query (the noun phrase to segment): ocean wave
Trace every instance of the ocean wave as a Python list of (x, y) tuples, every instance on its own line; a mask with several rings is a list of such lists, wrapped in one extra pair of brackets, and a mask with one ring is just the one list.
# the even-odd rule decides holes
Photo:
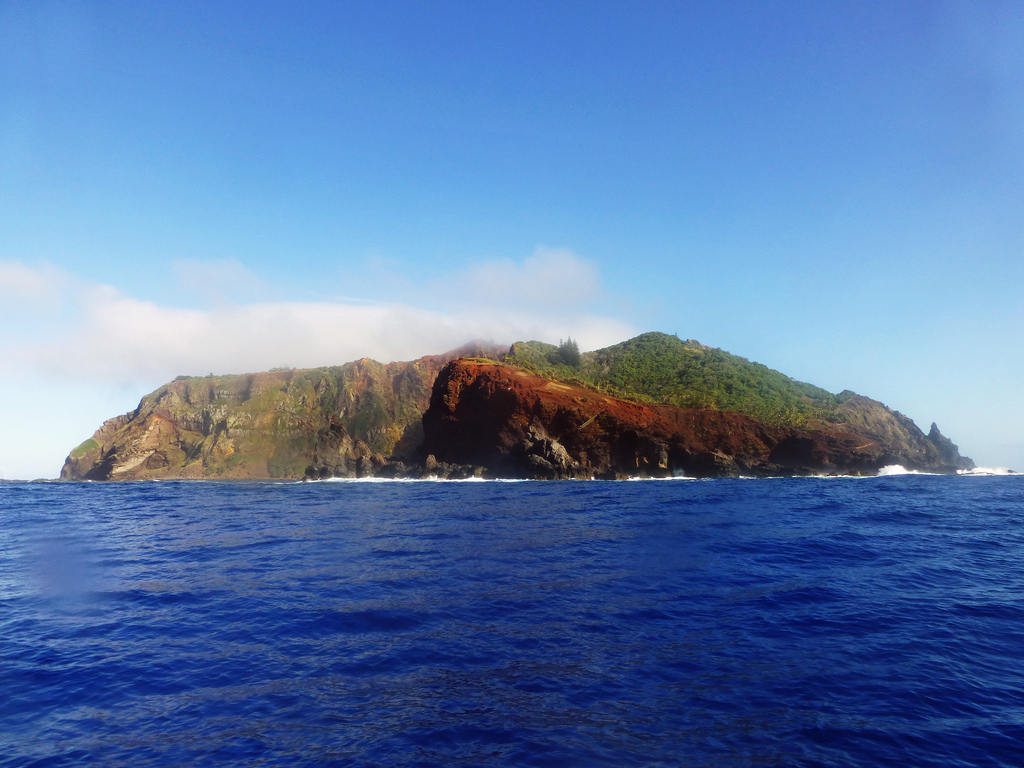
[(682, 475), (673, 475), (662, 477), (638, 476), (631, 476), (626, 478), (627, 481), (694, 481), (702, 478), (693, 477)]
[(910, 470), (901, 465), (895, 464), (884, 466), (878, 470), (877, 476), (882, 477), (904, 475), (935, 475), (936, 473), (923, 472), (915, 470)]
[(397, 483), (508, 483), (529, 482), (529, 480), (513, 478), (483, 478), (479, 477), (459, 478), (442, 478), (435, 476), (416, 478), (394, 478), (374, 477), (352, 478), (334, 477), (312, 480), (295, 481), (299, 483), (356, 483), (360, 484), (375, 483), (380, 484)]
[(874, 476), (868, 475), (857, 475), (835, 474), (815, 474), (805, 476), (812, 479), (824, 479), (831, 480), (840, 479), (844, 480), (855, 479), (869, 479)]
[[(516, 478), (487, 478), (479, 477), (457, 478), (443, 478), (435, 476), (424, 477), (398, 477), (394, 478), (374, 477), (351, 478), (341, 477), (334, 477), (306, 480), (295, 480), (275, 482), (282, 485), (330, 483), (357, 484), (457, 483), (504, 483), (547, 482), (551, 481)], [(925, 476), (943, 476), (941, 474), (908, 469), (902, 465), (895, 464), (885, 466), (879, 469), (876, 475), (860, 475), (824, 473), (804, 475), (783, 475), (773, 476), (741, 475), (730, 478), (742, 480), (780, 480), (787, 479), (864, 480), (879, 477), (887, 477), (908, 475)], [(1004, 467), (977, 467), (970, 470), (958, 470), (957, 474), (963, 476), (1001, 476), (1024, 475)], [(623, 479), (628, 482), (665, 481), (688, 481), (717, 479), (674, 474), (666, 477), (632, 476)], [(621, 480), (606, 480), (593, 477), (589, 478), (574, 478), (570, 482), (621, 482)]]
[(958, 470), (958, 475), (965, 476), (999, 476), (1016, 475), (1021, 474), (1006, 467), (975, 467), (968, 470)]

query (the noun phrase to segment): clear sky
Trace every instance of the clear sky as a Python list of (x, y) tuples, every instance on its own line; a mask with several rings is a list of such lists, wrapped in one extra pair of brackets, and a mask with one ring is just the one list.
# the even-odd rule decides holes
[(848, 388), (881, 400), (928, 428), (932, 420), (981, 465), (1024, 467), (1024, 5), (1016, 0), (626, 2), (62, 2), (4, 0), (0, 5), (0, 469), (4, 477), (55, 477), (67, 452), (108, 418), (132, 410), (142, 395), (175, 376), (336, 364), (367, 355), (383, 361), (439, 353), (477, 336), (498, 342), (573, 337), (589, 350), (653, 329), (697, 339), (837, 392)]

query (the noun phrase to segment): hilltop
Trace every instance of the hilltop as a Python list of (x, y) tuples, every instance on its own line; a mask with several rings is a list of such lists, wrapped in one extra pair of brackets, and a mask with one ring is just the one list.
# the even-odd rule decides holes
[(625, 398), (686, 408), (697, 408), (744, 413), (770, 424), (801, 424), (812, 418), (826, 418), (836, 415), (838, 406), (850, 393), (834, 395), (821, 388), (795, 380), (763, 365), (692, 340), (685, 340), (663, 333), (651, 332), (603, 349), (580, 354), (575, 366), (565, 359), (573, 357), (571, 341), (558, 346), (537, 341), (519, 342), (512, 345), (506, 361), (537, 373)]

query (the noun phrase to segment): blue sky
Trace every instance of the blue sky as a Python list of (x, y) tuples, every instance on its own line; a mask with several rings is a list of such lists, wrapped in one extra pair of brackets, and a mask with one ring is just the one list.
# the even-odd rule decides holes
[(537, 2), (228, 3), (42, 2), (0, 3), (0, 375), (0, 472), (9, 477), (56, 476), (65, 455), (107, 418), (131, 410), (142, 396), (173, 376), (334, 364), (366, 355), (387, 361), (441, 352), (477, 335), (497, 341), (572, 336), (591, 349), (652, 329), (697, 339), (835, 391), (849, 388), (881, 400), (928, 428), (932, 420), (982, 465), (1024, 468), (1024, 299), (1024, 5), (1017, 2)]

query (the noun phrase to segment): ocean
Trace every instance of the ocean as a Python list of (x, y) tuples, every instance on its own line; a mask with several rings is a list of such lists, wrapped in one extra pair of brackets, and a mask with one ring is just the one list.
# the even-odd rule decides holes
[(0, 766), (544, 766), (1024, 766), (1024, 477), (951, 477), (900, 475), (875, 478), (722, 479), (626, 482), (427, 482), (0, 484)]

